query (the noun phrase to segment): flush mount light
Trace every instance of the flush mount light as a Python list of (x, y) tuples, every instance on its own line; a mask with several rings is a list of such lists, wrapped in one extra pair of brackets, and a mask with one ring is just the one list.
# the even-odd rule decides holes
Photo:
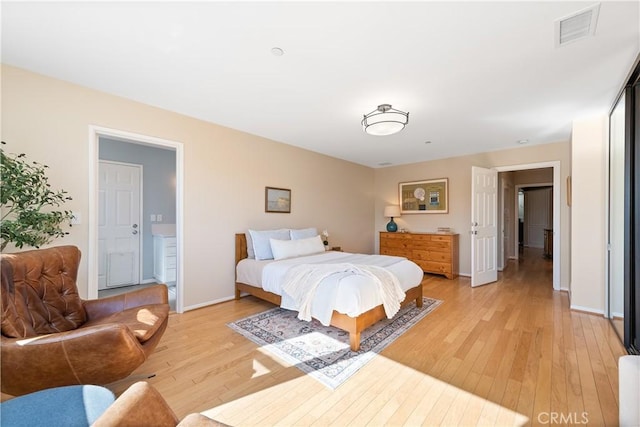
[(271, 53), (275, 56), (282, 56), (284, 53), (283, 49), (282, 49), (278, 47), (274, 47), (271, 49)]
[(365, 132), (371, 135), (382, 136), (394, 134), (402, 130), (408, 123), (408, 117), (409, 113), (395, 109), (389, 104), (382, 104), (377, 107), (377, 109), (365, 115), (361, 123)]

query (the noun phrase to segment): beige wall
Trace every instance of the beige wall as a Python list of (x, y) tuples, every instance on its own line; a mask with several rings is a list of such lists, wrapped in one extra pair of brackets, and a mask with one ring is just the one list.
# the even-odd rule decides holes
[(569, 255), (569, 209), (566, 203), (566, 178), (570, 173), (571, 157), (569, 141), (549, 144), (530, 146), (498, 151), (378, 169), (375, 173), (375, 203), (376, 231), (384, 230), (388, 219), (383, 217), (384, 205), (398, 204), (398, 183), (424, 179), (449, 178), (449, 214), (419, 214), (405, 215), (396, 219), (399, 228), (404, 228), (410, 231), (435, 231), (439, 226), (450, 227), (460, 235), (460, 274), (469, 275), (471, 270), (470, 261), (470, 243), (469, 227), (471, 215), (471, 166), (479, 166), (487, 168), (556, 161), (560, 161), (561, 187), (561, 207), (560, 214), (562, 246), (560, 252), (562, 266), (560, 284), (561, 289), (568, 289), (569, 285), (570, 262)]
[[(79, 212), (86, 220), (89, 210), (89, 125), (93, 125), (181, 142), (184, 146), (184, 305), (189, 308), (232, 297), (234, 286), (234, 234), (250, 228), (301, 227), (312, 226), (330, 231), (330, 245), (341, 245), (345, 250), (371, 253), (374, 249), (374, 222), (373, 169), (304, 150), (132, 101), (7, 66), (2, 66), (2, 140), (9, 144), (4, 148), (10, 152), (24, 152), (32, 159), (48, 165), (52, 187), (66, 189), (74, 199), (64, 208)], [(79, 286), (82, 297), (86, 297), (89, 278), (86, 255), (89, 247), (89, 227), (96, 226), (85, 222), (70, 229), (70, 235), (53, 243), (77, 245), (84, 254), (79, 275)], [(292, 214), (264, 213), (264, 186), (290, 188), (292, 192)]]
[[(559, 160), (561, 164), (561, 263), (563, 267), (560, 286), (572, 289), (572, 307), (602, 312), (604, 303), (604, 263), (602, 247), (604, 240), (604, 202), (594, 209), (593, 199), (604, 200), (604, 143), (606, 136), (602, 119), (575, 123), (572, 144), (565, 142), (525, 147), (375, 170), (188, 117), (7, 66), (2, 66), (2, 140), (8, 141), (7, 151), (26, 153), (30, 159), (49, 165), (50, 181), (54, 187), (67, 189), (74, 199), (65, 208), (79, 212), (87, 219), (89, 198), (89, 124), (182, 142), (185, 158), (184, 227), (184, 299), (186, 307), (201, 305), (231, 297), (233, 290), (234, 274), (233, 235), (248, 228), (297, 227), (313, 226), (331, 231), (330, 243), (350, 251), (377, 252), (378, 234), (388, 220), (381, 215), (386, 204), (398, 204), (398, 182), (449, 177), (450, 214), (406, 215), (397, 219), (399, 227), (415, 231), (428, 231), (447, 225), (460, 234), (460, 265), (462, 273), (470, 273), (470, 241), (469, 237), (471, 166), (497, 167)], [(264, 214), (264, 186), (292, 188), (292, 214)], [(75, 244), (87, 255), (90, 224), (86, 221), (70, 230), (71, 234), (54, 244)], [(566, 178), (573, 162), (573, 209), (566, 207)], [(81, 294), (86, 297), (88, 278), (86, 256), (80, 268), (79, 285)]]
[(572, 180), (572, 237), (571, 307), (575, 309), (604, 313), (605, 292), (606, 216), (607, 203), (606, 198), (606, 163), (607, 117), (602, 116), (584, 120), (574, 121), (572, 137), (572, 161), (573, 165)]

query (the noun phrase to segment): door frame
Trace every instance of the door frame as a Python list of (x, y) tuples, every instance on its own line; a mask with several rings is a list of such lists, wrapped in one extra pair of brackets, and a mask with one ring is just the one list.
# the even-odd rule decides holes
[[(139, 210), (138, 221), (139, 229), (143, 230), (143, 223), (144, 219), (143, 214), (144, 210), (143, 199), (144, 190), (143, 183), (143, 174), (144, 170), (143, 165), (139, 164), (116, 161), (104, 160), (98, 159), (98, 172), (100, 168), (100, 163), (107, 163), (116, 165), (120, 165), (137, 168), (140, 172), (138, 185), (139, 189)], [(136, 260), (138, 264), (138, 276), (136, 279), (138, 283), (142, 283), (143, 276), (142, 261), (144, 254), (142, 240), (142, 234), (138, 240), (138, 259)], [(98, 223), (96, 217), (96, 227)], [(98, 191), (99, 189), (99, 180), (98, 182)], [(95, 250), (98, 250), (97, 246)]]
[(504, 224), (504, 209), (506, 205), (504, 195), (506, 190), (511, 189), (511, 185), (507, 185), (505, 178), (499, 174), (498, 177), (500, 182), (500, 186), (499, 209), (498, 211), (502, 220), (499, 235), (500, 233), (500, 238), (501, 244), (499, 248), (499, 255), (497, 259), (498, 263), (497, 269), (500, 273), (506, 268), (506, 264), (509, 258), (510, 257), (505, 257), (505, 247), (506, 247), (504, 238), (506, 234)]
[[(562, 263), (561, 260), (562, 236), (561, 219), (561, 162), (559, 161), (548, 161), (544, 162), (516, 165), (501, 166), (492, 168), (500, 172), (504, 172), (545, 168), (553, 168), (553, 244), (554, 252), (559, 255), (553, 257), (553, 290), (561, 290), (560, 284)], [(518, 257), (517, 246), (515, 256)]]
[(88, 253), (87, 257), (88, 263), (88, 299), (98, 299), (98, 251), (97, 245), (98, 230), (97, 226), (98, 220), (98, 187), (99, 137), (105, 137), (114, 138), (154, 147), (174, 149), (176, 154), (176, 235), (177, 247), (176, 312), (180, 313), (184, 312), (183, 281), (183, 220), (184, 192), (183, 188), (184, 182), (184, 148), (181, 142), (173, 141), (135, 133), (93, 125), (88, 125), (89, 137), (89, 232)]

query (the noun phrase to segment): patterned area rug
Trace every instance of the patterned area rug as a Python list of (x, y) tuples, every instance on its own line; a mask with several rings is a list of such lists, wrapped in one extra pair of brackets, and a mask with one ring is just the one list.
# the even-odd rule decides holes
[(348, 333), (337, 328), (323, 325), (315, 320), (308, 322), (297, 319), (297, 312), (279, 308), (275, 308), (228, 324), (228, 326), (273, 354), (310, 375), (330, 388), (335, 389), (397, 338), (441, 304), (442, 301), (423, 297), (423, 307), (418, 308), (412, 303), (401, 309), (393, 319), (384, 319), (362, 332), (360, 349), (357, 353), (350, 350)]

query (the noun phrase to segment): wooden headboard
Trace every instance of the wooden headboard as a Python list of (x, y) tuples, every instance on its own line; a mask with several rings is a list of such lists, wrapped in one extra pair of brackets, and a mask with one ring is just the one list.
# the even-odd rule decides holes
[(237, 265), (239, 261), (248, 257), (247, 246), (246, 235), (243, 233), (235, 233), (235, 264)]

